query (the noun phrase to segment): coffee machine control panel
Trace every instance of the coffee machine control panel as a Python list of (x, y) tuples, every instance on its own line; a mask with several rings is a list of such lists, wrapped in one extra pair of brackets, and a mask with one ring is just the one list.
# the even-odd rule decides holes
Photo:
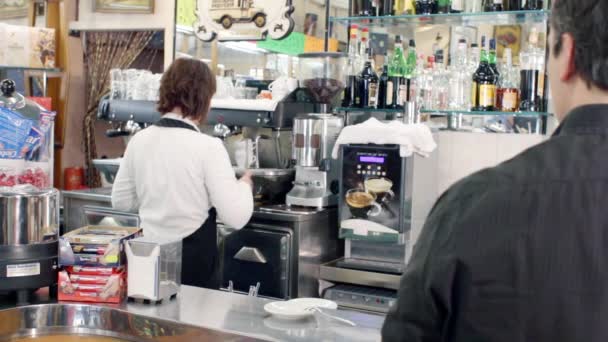
[(387, 169), (385, 166), (386, 156), (359, 155), (358, 158), (359, 163), (356, 166), (356, 174), (364, 177), (367, 176), (380, 176), (384, 177), (387, 176)]
[(404, 231), (406, 211), (404, 207), (405, 193), (405, 159), (400, 156), (399, 146), (393, 145), (346, 145), (341, 148), (340, 208), (340, 237), (346, 239), (398, 243)]

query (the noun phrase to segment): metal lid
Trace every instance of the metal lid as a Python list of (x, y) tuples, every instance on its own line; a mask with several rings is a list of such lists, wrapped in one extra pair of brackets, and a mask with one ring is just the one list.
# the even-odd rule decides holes
[(40, 114), (40, 106), (34, 102), (25, 98), (24, 96), (16, 92), (16, 85), (14, 81), (9, 79), (5, 79), (0, 82), (0, 107), (3, 107), (19, 113), (24, 116), (30, 119), (38, 119)]
[(343, 53), (329, 52), (316, 52), (314, 53), (306, 53), (300, 54), (299, 53), (298, 58), (345, 58), (349, 57), (347, 55)]

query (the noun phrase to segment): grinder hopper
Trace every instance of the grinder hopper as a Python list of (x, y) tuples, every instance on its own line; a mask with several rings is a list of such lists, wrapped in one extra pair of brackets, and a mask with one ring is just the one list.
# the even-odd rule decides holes
[(308, 53), (299, 55), (299, 76), (301, 85), (308, 90), (313, 98), (319, 105), (318, 113), (329, 113), (331, 105), (334, 101), (345, 89), (347, 77), (347, 55), (339, 53)]

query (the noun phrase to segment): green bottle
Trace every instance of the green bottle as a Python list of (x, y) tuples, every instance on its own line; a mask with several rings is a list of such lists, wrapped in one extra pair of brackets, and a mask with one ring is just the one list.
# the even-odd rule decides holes
[(398, 35), (395, 39), (395, 43), (394, 54), (392, 58), (389, 63), (388, 69), (388, 73), (389, 79), (392, 85), (392, 97), (393, 101), (390, 107), (396, 109), (402, 108), (402, 103), (399, 99), (399, 90), (400, 86), (403, 82), (404, 71), (407, 69), (406, 59), (404, 55), (402, 38)]
[(403, 75), (399, 84), (399, 93), (397, 99), (398, 103), (402, 105), (406, 102), (412, 100), (413, 93), (413, 79), (414, 79), (417, 66), (417, 62), (416, 47), (415, 40), (411, 39), (409, 42), (408, 52), (402, 75)]

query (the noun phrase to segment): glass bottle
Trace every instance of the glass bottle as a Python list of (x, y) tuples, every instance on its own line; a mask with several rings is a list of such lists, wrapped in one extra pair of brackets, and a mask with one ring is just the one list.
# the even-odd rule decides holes
[(515, 112), (519, 110), (519, 88), (517, 80), (518, 71), (513, 67), (512, 60), (512, 50), (509, 48), (505, 48), (503, 59), (503, 70), (502, 77), (499, 84), (497, 95), (497, 106), (500, 111), (507, 112)]
[(437, 13), (438, 9), (438, 0), (416, 0), (415, 4), (416, 6), (416, 13), (420, 15), (429, 14), (433, 14)]
[(361, 106), (363, 108), (369, 109), (373, 109), (377, 108), (378, 92), (379, 78), (375, 71), (374, 61), (373, 56), (373, 52), (371, 48), (367, 49), (368, 54), (368, 58), (366, 62), (364, 67), (359, 76), (359, 94)]
[[(393, 102), (393, 83), (388, 73), (388, 64), (385, 64), (382, 69), (382, 72), (379, 81), (378, 99), (378, 103), (377, 107), (380, 109), (392, 108)], [(385, 60), (388, 61), (388, 56), (386, 56)]]
[(492, 12), (499, 11), (503, 11), (503, 0), (486, 0), (484, 8), (485, 12)]
[(432, 110), (434, 106), (433, 83), (433, 75), (435, 67), (435, 56), (427, 56), (427, 65), (424, 69), (421, 75), (418, 76), (419, 88), (419, 101), (422, 109)]
[(466, 0), (452, 0), (451, 3), (451, 7), (450, 12), (455, 13), (460, 13), (464, 11), (465, 9), (465, 1), (468, 1)]
[(520, 65), (521, 69), (520, 74), (520, 89), (521, 93), (520, 110), (525, 111), (536, 112), (541, 111), (542, 105), (542, 97), (539, 95), (543, 92), (542, 88), (544, 80), (543, 72), (545, 59), (544, 56), (544, 50), (539, 47), (539, 34), (536, 28), (532, 28), (529, 36), (527, 48), (520, 53)]
[(431, 70), (432, 74), (432, 97), (433, 95), (432, 104), (432, 108), (439, 110), (445, 110), (448, 108), (449, 98), (449, 79), (447, 71), (444, 64), (444, 54), (443, 50), (438, 50), (435, 58), (435, 62)]
[(358, 52), (358, 26), (353, 24), (350, 29), (350, 38), (348, 52), (349, 59), (348, 64), (348, 78), (342, 106), (348, 108), (357, 106), (357, 91), (358, 87), (357, 78), (360, 68)]
[(480, 56), (481, 52), (478, 44), (476, 43), (472, 43), (471, 45), (470, 54), (468, 60), (468, 70), (469, 76), (472, 76), (475, 72), (479, 66), (480, 62)]
[(416, 44), (414, 39), (409, 40), (408, 53), (406, 60), (403, 71), (403, 76), (402, 81), (399, 87), (399, 95), (398, 99), (402, 105), (405, 101), (410, 101), (414, 100), (415, 96), (415, 89), (414, 85), (415, 79), (417, 72), (416, 72), (418, 64), (416, 52)]
[(382, 16), (391, 16), (395, 14), (395, 4), (394, 0), (378, 0), (381, 1), (380, 11), (379, 15)]
[(529, 10), (541, 10), (544, 8), (543, 5), (543, 0), (522, 0), (522, 6), (521, 4), (522, 9)]
[(393, 85), (392, 92), (393, 90), (392, 98), (394, 99), (392, 104), (392, 108), (397, 109), (403, 108), (402, 107), (403, 102), (400, 99), (399, 93), (400, 91), (400, 86), (403, 82), (403, 74), (406, 68), (406, 60), (404, 55), (402, 38), (398, 35), (395, 39), (395, 44), (394, 53), (392, 58), (389, 63), (388, 73)]
[(465, 0), (465, 11), (468, 13), (476, 13), (483, 12), (482, 0)]
[(496, 100), (496, 82), (497, 84), (496, 76), (489, 63), (489, 56), (485, 48), (485, 43), (486, 37), (483, 35), (480, 57), (480, 63), (478, 68), (472, 78), (472, 93), (471, 95), (472, 111), (493, 111)]
[(493, 72), (494, 72), (496, 76), (497, 82), (500, 80), (500, 73), (498, 69), (497, 62), (496, 41), (495, 39), (490, 39), (490, 47), (488, 60)]
[(469, 110), (471, 107), (470, 101), (471, 77), (472, 73), (469, 73), (467, 59), (467, 44), (465, 39), (460, 39), (458, 43), (457, 50), (450, 69), (449, 88), (449, 102), (448, 107), (452, 110)]
[(372, 7), (373, 3), (374, 0), (363, 0), (358, 2), (361, 4), (357, 7), (359, 7), (359, 16), (371, 16), (375, 15), (374, 8)]
[(452, 2), (451, 0), (437, 0), (437, 13), (450, 13)]

